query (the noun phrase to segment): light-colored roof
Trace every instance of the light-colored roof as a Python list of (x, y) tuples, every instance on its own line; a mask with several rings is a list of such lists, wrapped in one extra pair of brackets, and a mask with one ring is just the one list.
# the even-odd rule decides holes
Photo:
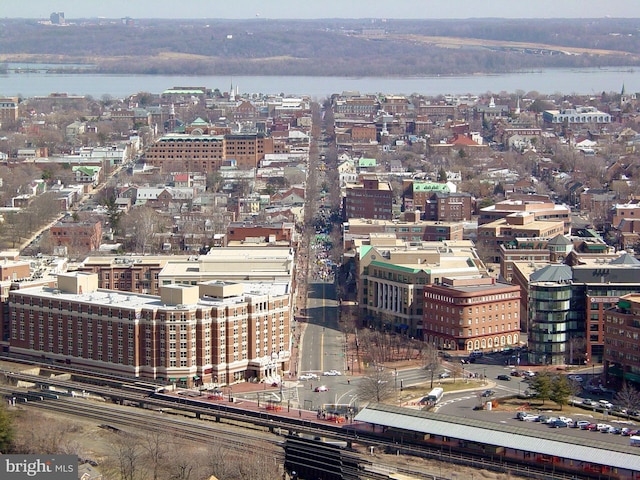
[(567, 282), (572, 280), (573, 275), (571, 267), (567, 265), (552, 264), (536, 271), (530, 275), (530, 282)]
[(586, 439), (566, 436), (561, 434), (535, 431), (531, 429), (476, 420), (379, 404), (375, 404), (366, 408), (357, 414), (355, 419), (359, 421), (417, 432), (426, 433), (491, 445), (508, 447), (512, 449), (552, 456), (561, 456), (579, 461), (638, 471), (640, 467), (640, 458), (635, 447), (613, 444), (592, 438)]

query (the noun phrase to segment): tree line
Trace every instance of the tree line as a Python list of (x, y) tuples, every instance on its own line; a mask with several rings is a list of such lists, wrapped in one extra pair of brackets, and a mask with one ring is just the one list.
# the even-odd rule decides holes
[[(139, 28), (114, 23), (105, 25), (71, 25), (63, 29), (47, 27), (34, 21), (5, 20), (4, 33), (0, 38), (0, 49), (6, 56), (26, 54), (45, 63), (55, 56), (57, 62), (87, 62), (95, 64), (98, 72), (109, 73), (164, 74), (189, 72), (202, 75), (371, 75), (425, 75), (505, 72), (531, 68), (570, 67), (632, 66), (639, 63), (640, 42), (626, 20), (599, 21), (588, 24), (581, 20), (499, 21), (488, 19), (460, 21), (420, 21), (394, 20), (384, 24), (384, 35), (370, 36), (361, 34), (371, 25), (361, 20), (345, 20), (193, 21), (141, 20)], [(503, 41), (530, 41), (559, 46), (606, 49), (621, 52), (617, 55), (545, 55), (498, 49), (472, 47), (451, 49), (416, 40), (414, 35), (459, 37)]]

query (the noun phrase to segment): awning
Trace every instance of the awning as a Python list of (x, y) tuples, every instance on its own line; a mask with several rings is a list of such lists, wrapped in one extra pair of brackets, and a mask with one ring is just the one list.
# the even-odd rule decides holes
[(194, 377), (193, 375), (193, 380), (200, 380), (200, 377), (196, 375)]

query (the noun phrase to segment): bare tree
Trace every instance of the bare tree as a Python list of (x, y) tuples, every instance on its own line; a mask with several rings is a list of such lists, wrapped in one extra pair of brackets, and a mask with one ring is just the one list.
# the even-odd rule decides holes
[(157, 431), (147, 431), (143, 436), (141, 444), (144, 451), (144, 456), (149, 468), (153, 480), (159, 480), (159, 475), (163, 468), (163, 462), (165, 461), (169, 451), (169, 442), (170, 437), (163, 432)]
[(638, 410), (640, 407), (640, 392), (630, 385), (629, 383), (625, 382), (620, 390), (616, 393), (615, 397), (615, 401), (620, 404), (620, 406), (626, 410), (627, 417), (629, 417), (631, 411)]
[(139, 437), (126, 432), (120, 432), (114, 435), (111, 445), (112, 453), (112, 459), (115, 464), (115, 469), (120, 476), (119, 478), (123, 480), (136, 480), (140, 478), (140, 461), (144, 453)]
[(431, 344), (425, 343), (425, 348), (423, 351), (423, 368), (430, 373), (430, 388), (433, 388), (433, 384), (434, 376), (439, 367), (441, 362), (439, 357), (437, 348)]
[(367, 375), (360, 380), (357, 388), (359, 400), (367, 402), (382, 402), (391, 398), (394, 394), (394, 379), (391, 371), (379, 365), (370, 369)]
[[(76, 424), (46, 417), (37, 412), (30, 411), (29, 414), (20, 414), (16, 419), (16, 435), (14, 447), (17, 452), (27, 454), (57, 454), (66, 453), (79, 454), (79, 448), (77, 444), (69, 441), (70, 434), (78, 428)], [(41, 427), (46, 424), (46, 428)]]
[(134, 251), (144, 253), (149, 249), (153, 249), (153, 243), (154, 235), (162, 231), (165, 223), (163, 217), (153, 209), (149, 207), (139, 207), (134, 209), (121, 221), (122, 229), (126, 233), (131, 244), (131, 249)]
[(231, 478), (232, 472), (233, 470), (231, 462), (228, 461), (229, 451), (219, 442), (209, 445), (209, 446), (206, 452), (205, 468), (205, 473), (222, 479)]

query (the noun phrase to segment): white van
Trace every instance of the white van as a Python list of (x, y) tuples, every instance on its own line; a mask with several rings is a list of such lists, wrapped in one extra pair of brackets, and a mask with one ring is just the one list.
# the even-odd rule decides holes
[(598, 406), (600, 406), (600, 407), (608, 410), (613, 408), (613, 404), (606, 400), (599, 400), (598, 402)]

